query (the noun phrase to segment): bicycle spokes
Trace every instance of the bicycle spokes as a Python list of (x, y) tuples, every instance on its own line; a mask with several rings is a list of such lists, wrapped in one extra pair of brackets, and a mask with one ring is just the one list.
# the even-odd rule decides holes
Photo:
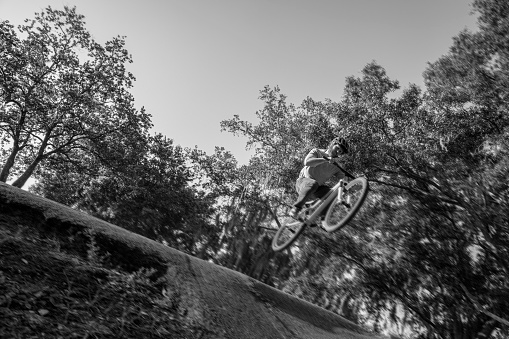
[(329, 221), (331, 224), (335, 224), (341, 221), (348, 213), (351, 206), (345, 199), (345, 194), (342, 199), (340, 204), (334, 204), (337, 206), (330, 206), (332, 207), (336, 207), (330, 211), (329, 216)]

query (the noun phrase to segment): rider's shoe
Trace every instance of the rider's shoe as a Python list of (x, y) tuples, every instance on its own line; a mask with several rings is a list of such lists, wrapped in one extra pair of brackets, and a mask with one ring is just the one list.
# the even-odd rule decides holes
[(290, 216), (294, 219), (298, 220), (298, 217), (301, 211), (301, 208), (299, 208), (295, 206), (291, 209)]

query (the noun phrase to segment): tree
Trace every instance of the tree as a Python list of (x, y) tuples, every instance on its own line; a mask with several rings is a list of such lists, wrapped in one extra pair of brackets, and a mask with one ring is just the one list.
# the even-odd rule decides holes
[[(102, 45), (94, 41), (85, 27), (84, 17), (76, 12), (75, 8), (64, 7), (63, 11), (49, 7), (41, 13), (36, 13), (35, 18), (18, 27), (22, 38), (17, 36), (12, 25), (7, 21), (0, 22), (0, 134), (2, 149), (0, 156), (3, 164), (0, 174), (0, 181), (7, 182), (13, 176), (17, 176), (12, 185), (22, 187), (30, 176), (37, 174), (37, 169), (49, 161), (66, 162), (83, 170), (81, 160), (83, 156), (94, 157), (113, 166), (121, 164), (121, 150), (114, 146), (119, 143), (125, 146), (139, 147), (138, 143), (145, 138), (146, 131), (151, 125), (149, 116), (142, 109), (139, 113), (133, 106), (133, 98), (128, 91), (135, 77), (126, 71), (125, 64), (131, 62), (131, 58), (124, 46), (124, 39), (118, 36)], [(130, 142), (116, 142), (121, 140)]]
[(501, 134), (509, 125), (508, 105), (509, 85), (507, 71), (509, 64), (509, 4), (502, 0), (477, 0), (472, 3), (474, 8), (478, 13), (479, 30), (475, 32), (464, 31), (454, 38), (453, 44), (448, 53), (429, 65), (424, 74), (424, 79), (440, 128), (438, 132), (448, 150), (448, 156), (455, 157), (461, 156), (473, 161), (480, 160), (471, 158), (471, 154), (479, 154), (476, 150), (485, 140), (486, 136)]
[(131, 164), (120, 170), (112, 170), (105, 166), (97, 166), (97, 172), (89, 175), (83, 174), (78, 175), (64, 166), (56, 167), (41, 172), (40, 180), (31, 190), (51, 199), (68, 205), (152, 239), (162, 242), (191, 254), (196, 254), (207, 239), (203, 239), (204, 229), (214, 227), (209, 221), (213, 200), (207, 199), (204, 194), (193, 186), (194, 177), (189, 163), (190, 151), (184, 149), (162, 135), (158, 134), (150, 137), (146, 148), (135, 157), (127, 159)]
[[(467, 109), (456, 102), (439, 101), (433, 93), (422, 96), (415, 86), (409, 86), (400, 98), (389, 100), (386, 95), (390, 82), (380, 68), (372, 64), (363, 69), (363, 79), (349, 79), (341, 106), (352, 140), (363, 146), (356, 156), (357, 162), (364, 165), (371, 182), (379, 184), (376, 198), (381, 193), (385, 202), (368, 206), (369, 218), (360, 219), (369, 225), (376, 221), (377, 226), (368, 228), (373, 235), (365, 237), (368, 246), (351, 239), (355, 245), (348, 253), (358, 274), (356, 284), (377, 308), (377, 313), (384, 309), (389, 314), (402, 304), (410, 315), (410, 321), (422, 327), (422, 336), (426, 338), (470, 338), (465, 333), (490, 335), (502, 330), (507, 323), (507, 296), (499, 291), (504, 290), (503, 277), (507, 277), (507, 263), (503, 258), (509, 245), (507, 222), (499, 217), (502, 201), (506, 201), (505, 184), (493, 178), (494, 173), (487, 169), (497, 164), (496, 179), (507, 173), (504, 135), (499, 135), (496, 129), (480, 126), (479, 119), (469, 119), (468, 116), (480, 116), (489, 111), (479, 102)], [(496, 201), (483, 199), (483, 195), (497, 197)], [(476, 302), (479, 298), (485, 302), (481, 308)], [(478, 291), (475, 297), (468, 291)], [(497, 146), (495, 151), (487, 142)], [(485, 182), (492, 182), (489, 189)]]
[[(456, 38), (449, 54), (430, 65), (425, 75), (428, 92), (422, 97), (412, 87), (405, 91), (401, 99), (391, 101), (379, 96), (388, 86), (381, 73), (371, 66), (365, 69), (363, 79), (350, 79), (343, 104), (353, 136), (365, 136), (358, 139), (371, 154), (360, 155), (369, 171), (371, 180), (400, 190), (383, 191), (390, 204), (386, 204), (376, 213), (385, 216), (376, 231), (391, 237), (380, 237), (379, 249), (385, 248), (385, 259), (381, 264), (377, 252), (361, 246), (355, 258), (364, 277), (357, 282), (371, 290), (370, 294), (383, 301), (399, 300), (426, 329), (422, 337), (455, 337), (468, 338), (467, 332), (473, 335), (491, 335), (507, 333), (508, 310), (505, 281), (508, 273), (507, 256), (509, 228), (506, 216), (507, 186), (502, 178), (508, 174), (507, 155), (507, 70), (507, 22), (508, 4), (500, 1), (476, 1), (473, 6), (481, 11), (479, 33), (463, 32)], [(386, 218), (392, 204), (399, 209), (398, 217)]]

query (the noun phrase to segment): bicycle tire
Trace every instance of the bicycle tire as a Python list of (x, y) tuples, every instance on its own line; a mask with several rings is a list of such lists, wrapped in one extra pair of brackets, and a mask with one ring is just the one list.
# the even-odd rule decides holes
[(322, 226), (327, 232), (333, 232), (346, 226), (357, 213), (361, 207), (365, 200), (369, 189), (369, 187), (367, 179), (363, 177), (358, 177), (347, 184), (344, 188), (344, 194), (347, 195), (354, 199), (349, 208), (342, 204), (335, 198), (327, 210)]
[(272, 249), (277, 252), (285, 249), (289, 247), (298, 238), (305, 228), (305, 223), (301, 221), (298, 221), (290, 217), (286, 217), (283, 221), (282, 226), (278, 230), (275, 235), (272, 241)]

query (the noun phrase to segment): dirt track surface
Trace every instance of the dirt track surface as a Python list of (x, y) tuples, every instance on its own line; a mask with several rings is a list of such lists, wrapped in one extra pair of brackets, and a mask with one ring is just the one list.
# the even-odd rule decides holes
[(0, 183), (0, 213), (30, 219), (31, 223), (45, 232), (77, 237), (81, 235), (93, 233), (99, 247), (111, 254), (115, 260), (134, 269), (144, 267), (157, 269), (166, 278), (168, 298), (175, 297), (176, 290), (180, 299), (185, 301), (189, 316), (201, 323), (206, 323), (222, 338), (282, 338), (347, 339), (380, 338), (369, 333), (362, 328), (334, 314), (300, 299), (291, 296), (239, 273), (193, 257), (121, 228), (54, 202), (2, 183)]

